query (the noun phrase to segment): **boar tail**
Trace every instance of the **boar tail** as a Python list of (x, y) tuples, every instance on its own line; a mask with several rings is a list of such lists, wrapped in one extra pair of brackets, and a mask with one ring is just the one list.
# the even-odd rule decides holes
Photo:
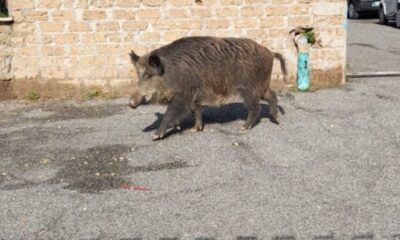
[(272, 53), (274, 54), (274, 58), (278, 59), (280, 61), (281, 69), (282, 73), (284, 77), (284, 81), (286, 84), (287, 80), (287, 74), (286, 61), (282, 54), (278, 53)]

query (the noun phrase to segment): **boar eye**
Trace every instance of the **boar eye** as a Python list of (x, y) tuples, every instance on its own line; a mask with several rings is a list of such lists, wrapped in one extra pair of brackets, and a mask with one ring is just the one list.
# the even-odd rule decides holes
[(143, 78), (148, 79), (149, 79), (154, 75), (152, 75), (148, 73), (144, 73), (143, 76)]

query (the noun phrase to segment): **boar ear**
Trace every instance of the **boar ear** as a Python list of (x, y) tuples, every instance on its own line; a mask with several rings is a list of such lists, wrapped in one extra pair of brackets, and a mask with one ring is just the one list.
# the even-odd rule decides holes
[(132, 50), (129, 54), (131, 58), (132, 63), (136, 63), (140, 57), (133, 51)]
[(156, 54), (152, 54), (149, 58), (149, 65), (154, 68), (156, 69), (158, 75), (162, 75), (164, 72), (164, 68), (158, 55)]

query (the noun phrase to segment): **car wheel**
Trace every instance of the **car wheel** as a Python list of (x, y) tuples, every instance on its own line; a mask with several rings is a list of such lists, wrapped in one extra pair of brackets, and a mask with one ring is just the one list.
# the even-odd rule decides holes
[(379, 10), (379, 23), (382, 24), (387, 24), (387, 20), (385, 16), (383, 7), (380, 7)]
[(359, 18), (359, 14), (356, 10), (354, 4), (351, 2), (348, 7), (348, 18), (352, 19), (356, 19)]
[(396, 27), (399, 28), (400, 28), (400, 9), (399, 9), (396, 16)]

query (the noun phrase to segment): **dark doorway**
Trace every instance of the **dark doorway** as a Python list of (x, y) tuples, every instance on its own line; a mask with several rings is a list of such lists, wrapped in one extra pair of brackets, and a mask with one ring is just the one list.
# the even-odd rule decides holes
[(8, 9), (7, 6), (7, 1), (5, 0), (0, 0), (0, 17), (8, 17), (9, 15)]

